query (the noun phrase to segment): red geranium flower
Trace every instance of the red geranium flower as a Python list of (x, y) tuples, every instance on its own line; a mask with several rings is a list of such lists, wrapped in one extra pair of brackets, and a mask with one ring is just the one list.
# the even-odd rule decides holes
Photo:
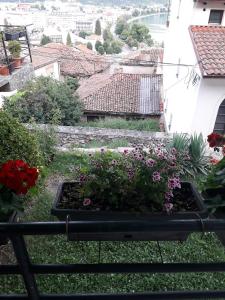
[(224, 139), (222, 135), (215, 133), (210, 133), (212, 134), (208, 135), (208, 137), (207, 141), (209, 142), (209, 146), (212, 147), (217, 147), (215, 146), (219, 147), (223, 145)]
[(36, 183), (38, 176), (38, 170), (35, 168), (31, 168), (28, 164), (21, 160), (10, 160), (2, 165), (0, 168), (0, 183), (2, 184), (13, 191), (17, 194), (26, 194), (30, 188), (34, 186)]

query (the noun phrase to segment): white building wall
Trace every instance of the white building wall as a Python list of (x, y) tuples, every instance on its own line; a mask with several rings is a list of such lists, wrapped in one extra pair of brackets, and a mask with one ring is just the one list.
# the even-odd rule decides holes
[(35, 77), (43, 76), (47, 77), (50, 76), (55, 79), (58, 80), (60, 80), (60, 67), (58, 62), (53, 62), (55, 63), (50, 64), (35, 70)]
[(199, 90), (199, 95), (197, 100), (197, 104), (195, 112), (191, 129), (191, 132), (195, 132), (202, 133), (205, 137), (213, 131), (218, 111), (220, 105), (225, 98), (225, 78), (217, 79), (210, 78), (206, 78), (201, 81), (201, 84)]
[[(205, 138), (213, 130), (219, 106), (225, 96), (225, 79), (203, 79), (201, 75), (188, 28), (191, 25), (208, 25), (210, 9), (225, 9), (225, 2), (213, 1), (204, 1), (208, 4), (206, 6), (201, 2), (197, 2), (186, 0), (172, 0), (171, 7), (170, 25), (165, 39), (164, 60), (163, 72), (164, 90), (164, 109), (165, 113), (166, 127), (169, 132), (186, 132), (191, 133), (198, 132), (202, 132)], [(193, 85), (194, 75), (199, 75), (199, 81)], [(170, 65), (178, 63), (188, 65), (182, 67)], [(225, 14), (224, 12), (223, 25), (225, 25)]]

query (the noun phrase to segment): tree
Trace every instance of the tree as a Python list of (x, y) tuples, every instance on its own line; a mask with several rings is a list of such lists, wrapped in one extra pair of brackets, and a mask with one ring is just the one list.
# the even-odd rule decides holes
[(8, 98), (4, 102), (4, 109), (13, 116), (17, 118), (21, 122), (26, 123), (33, 119), (36, 123), (68, 125), (74, 126), (79, 121), (82, 113), (82, 106), (77, 95), (76, 95), (71, 87), (75, 88), (75, 82), (70, 80), (70, 84), (57, 81), (50, 77), (45, 77), (41, 76), (31, 81), (27, 82), (23, 89), (16, 94)]
[(99, 54), (103, 55), (105, 52), (104, 47), (103, 46), (99, 46), (97, 52), (98, 50)]
[(113, 54), (113, 48), (110, 46), (109, 46), (106, 51), (106, 54)]
[(111, 45), (113, 52), (113, 53), (118, 54), (122, 52), (122, 47), (121, 42), (114, 40), (111, 44)]
[(47, 36), (43, 34), (41, 40), (40, 45), (42, 45), (42, 46), (52, 42), (52, 41), (49, 36)]
[(95, 27), (95, 34), (100, 36), (101, 34), (101, 24), (99, 18), (96, 22)]
[(65, 80), (66, 85), (70, 88), (73, 92), (77, 90), (79, 86), (79, 82), (77, 78), (74, 78), (70, 76), (67, 76)]
[(103, 33), (103, 37), (104, 41), (109, 41), (113, 40), (113, 36), (112, 33), (111, 33), (109, 28), (105, 29), (104, 29)]
[(118, 35), (120, 35), (126, 28), (127, 30), (129, 26), (128, 25), (125, 19), (121, 18), (118, 18), (115, 29), (115, 33)]
[(82, 31), (80, 32), (79, 33), (79, 37), (81, 37), (81, 38), (85, 39), (87, 35), (88, 36), (90, 34), (86, 33), (88, 32)]
[(138, 42), (130, 36), (129, 36), (126, 41), (126, 43), (129, 47), (133, 48), (134, 47), (138, 47)]
[(72, 46), (72, 43), (70, 34), (68, 31), (66, 45), (68, 46)]
[(92, 43), (90, 42), (87, 43), (87, 48), (91, 50), (93, 49)]
[(104, 41), (103, 46), (106, 53), (108, 52), (108, 48), (110, 47), (110, 42), (106, 41)]
[(139, 16), (140, 14), (139, 10), (136, 9), (132, 12), (132, 16), (135, 17)]
[(98, 48), (103, 45), (102, 44), (100, 41), (96, 41), (95, 46), (96, 51), (98, 51)]

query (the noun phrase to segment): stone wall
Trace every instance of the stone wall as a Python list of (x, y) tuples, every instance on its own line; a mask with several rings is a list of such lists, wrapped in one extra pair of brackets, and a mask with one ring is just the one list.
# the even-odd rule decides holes
[[(132, 130), (111, 129), (107, 129), (87, 127), (58, 126), (51, 126), (57, 134), (58, 140), (58, 147), (65, 148), (71, 148), (81, 147), (93, 141), (99, 142), (103, 145), (115, 140), (122, 139), (128, 142), (130, 147), (134, 146), (138, 144), (148, 145), (153, 141), (164, 142), (168, 141), (172, 136), (171, 134), (167, 134), (164, 132), (147, 132)], [(44, 129), (49, 127), (46, 125), (38, 125), (37, 127)], [(25, 124), (28, 128), (32, 129), (31, 125)]]
[(12, 74), (9, 81), (9, 90), (12, 91), (17, 89), (18, 90), (22, 88), (27, 81), (31, 80), (34, 76), (34, 72), (33, 65), (30, 63), (25, 63), (27, 64), (23, 64), (20, 69), (15, 70)]

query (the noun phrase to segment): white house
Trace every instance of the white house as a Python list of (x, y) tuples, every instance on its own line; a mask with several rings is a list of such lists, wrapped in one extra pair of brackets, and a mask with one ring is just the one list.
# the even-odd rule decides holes
[(55, 79), (58, 80), (60, 80), (60, 65), (57, 58), (52, 57), (48, 56), (44, 56), (33, 51), (32, 54), (32, 62), (34, 69), (34, 73), (35, 77), (43, 76), (46, 77), (50, 76)]
[(202, 133), (204, 137), (213, 131), (221, 133), (225, 133), (225, 31), (225, 1), (214, 0), (204, 1), (200, 0), (196, 1), (190, 0), (172, 0), (171, 7), (170, 23), (165, 43), (163, 72), (164, 76), (164, 108), (166, 125), (168, 132), (173, 132)]

